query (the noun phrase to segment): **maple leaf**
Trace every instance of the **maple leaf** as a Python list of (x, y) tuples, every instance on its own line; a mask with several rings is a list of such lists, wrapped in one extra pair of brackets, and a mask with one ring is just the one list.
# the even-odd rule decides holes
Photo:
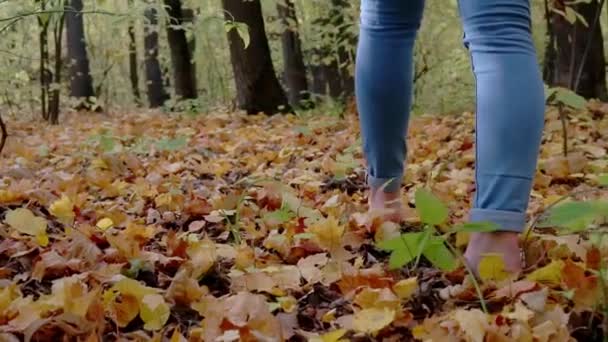
[(552, 260), (549, 264), (543, 267), (538, 269), (531, 273), (525, 277), (529, 280), (552, 285), (560, 285), (561, 281), (562, 270), (564, 266), (564, 262), (561, 260)]
[(71, 224), (74, 219), (75, 215), (74, 210), (74, 204), (68, 196), (64, 194), (61, 198), (52, 203), (49, 208), (49, 212), (56, 217), (60, 219), (63, 223)]
[(597, 275), (591, 275), (587, 276), (584, 269), (570, 260), (567, 260), (562, 270), (561, 279), (568, 289), (575, 289), (573, 300), (577, 308), (591, 308), (596, 304), (600, 294), (599, 292), (598, 279)]
[(378, 308), (378, 309), (387, 308), (395, 311), (399, 310), (400, 306), (400, 302), (398, 297), (390, 290), (386, 288), (380, 289), (374, 289), (367, 287), (357, 294), (354, 299), (354, 303), (363, 309)]
[(483, 342), (486, 332), (488, 329), (488, 317), (479, 309), (468, 310), (458, 309), (451, 314), (451, 317), (457, 322), (467, 338), (473, 342)]
[(162, 328), (170, 317), (170, 308), (161, 295), (157, 294), (149, 294), (142, 297), (139, 302), (140, 310), (140, 316), (144, 324), (144, 328), (148, 330), (158, 330)]
[(49, 239), (46, 231), (47, 227), (47, 222), (44, 218), (34, 215), (30, 210), (23, 208), (18, 208), (18, 209), (7, 211), (5, 218), (5, 222), (20, 233), (34, 236), (39, 245), (44, 246), (48, 245)]
[(138, 314), (144, 323), (144, 328), (151, 330), (157, 330), (162, 328), (168, 319), (170, 314), (170, 308), (165, 302), (163, 297), (158, 294), (156, 289), (145, 286), (135, 280), (124, 278), (112, 286), (112, 288), (104, 293), (104, 303), (106, 307), (112, 314), (118, 325), (124, 327), (134, 319)]
[(502, 254), (496, 254), (484, 254), (479, 263), (478, 269), (479, 277), (484, 281), (501, 281), (507, 279), (511, 274), (505, 270), (505, 264), (504, 259)]
[(342, 237), (346, 228), (339, 224), (338, 220), (335, 217), (331, 216), (320, 220), (308, 228), (308, 232), (314, 234), (316, 241), (319, 245), (332, 253), (338, 252), (342, 245)]
[(323, 334), (317, 337), (310, 338), (308, 342), (346, 342), (347, 340), (341, 338), (346, 334), (347, 330), (345, 329), (339, 329), (334, 331)]
[(413, 277), (402, 280), (393, 285), (393, 290), (396, 294), (401, 300), (407, 300), (411, 298), (418, 288), (418, 281), (417, 277)]
[(353, 327), (355, 331), (374, 334), (388, 326), (394, 321), (396, 312), (394, 310), (387, 308), (371, 308), (367, 309), (364, 309), (355, 313), (353, 320)]

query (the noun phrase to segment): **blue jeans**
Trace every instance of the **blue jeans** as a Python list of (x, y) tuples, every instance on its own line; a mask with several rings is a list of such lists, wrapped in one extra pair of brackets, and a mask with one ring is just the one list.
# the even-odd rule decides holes
[[(458, 0), (465, 34), (464, 42), (470, 53), (476, 80), (476, 191), (470, 219), (475, 222), (486, 221), (497, 223), (504, 231), (521, 232), (525, 226), (525, 216), (536, 166), (544, 122), (544, 88), (532, 40), (529, 0)], [(412, 98), (413, 76), (413, 48), (424, 10), (424, 0), (362, 0), (361, 25), (356, 67), (356, 93), (365, 155), (368, 166), (368, 181), (374, 189), (384, 185), (387, 192), (398, 191), (403, 177), (407, 128)]]

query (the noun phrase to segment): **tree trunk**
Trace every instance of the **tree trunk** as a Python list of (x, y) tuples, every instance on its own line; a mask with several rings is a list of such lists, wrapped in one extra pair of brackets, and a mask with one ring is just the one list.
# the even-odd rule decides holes
[(345, 24), (348, 20), (345, 16), (345, 7), (350, 6), (346, 0), (331, 0), (330, 5), (330, 9), (326, 15), (315, 19), (315, 26), (318, 31), (319, 38), (322, 43), (312, 51), (314, 59), (312, 68), (313, 80), (313, 93), (320, 95), (328, 95), (334, 98), (344, 98), (354, 95), (354, 79), (350, 71), (354, 58), (350, 57), (354, 50), (356, 43), (356, 38)]
[[(565, 87), (574, 91), (585, 98), (597, 98), (601, 100), (607, 100), (606, 79), (606, 66), (601, 28), (599, 21), (599, 14), (604, 1), (594, 1), (588, 4), (582, 3), (570, 6), (584, 18), (587, 24), (582, 23), (578, 18), (573, 25), (563, 16), (557, 13), (550, 14), (549, 22), (550, 41), (546, 53), (545, 81), (550, 85)], [(554, 4), (558, 10), (565, 11), (564, 5)]]
[[(54, 83), (57, 85), (61, 84), (61, 73), (63, 65), (62, 62), (62, 47), (65, 18), (65, 13), (61, 15), (61, 16), (59, 21), (54, 29), (53, 33), (55, 48), (55, 64)], [(60, 87), (58, 85), (53, 89), (49, 103), (49, 112), (48, 119), (51, 124), (58, 124), (58, 120), (60, 108)]]
[(261, 113), (274, 114), (280, 111), (285, 112), (290, 110), (286, 96), (276, 76), (272, 61), (264, 24), (260, 0), (245, 1), (241, 0), (222, 0), (226, 21), (246, 24), (249, 30), (250, 43), (247, 47), (236, 29), (230, 30), (227, 34), (230, 47), (231, 62), (235, 79), (237, 94), (237, 106), (251, 114)]
[(171, 55), (174, 77), (174, 83), (176, 95), (183, 99), (193, 99), (197, 98), (197, 89), (195, 73), (190, 47), (186, 36), (186, 32), (183, 28), (184, 21), (181, 0), (164, 0), (170, 20), (167, 28), (167, 32)]
[[(48, 99), (50, 91), (51, 76), (47, 66), (49, 62), (48, 41), (48, 28), (49, 24), (48, 21), (44, 21), (38, 16), (38, 21), (40, 29), (39, 36), (40, 67), (41, 105), (41, 115), (44, 120), (48, 120)], [(45, 11), (45, 3), (41, 2), (41, 10)]]
[(136, 103), (140, 105), (141, 97), (139, 90), (139, 79), (138, 72), (137, 49), (134, 23), (130, 23), (128, 28), (129, 42), (129, 73), (132, 90)]
[(66, 9), (67, 45), (69, 64), (70, 86), (70, 96), (81, 99), (83, 101), (80, 108), (89, 108), (89, 98), (95, 96), (92, 77), (90, 71), (89, 61), (86, 48), (82, 13), (75, 13), (83, 10), (83, 4), (82, 0), (69, 0)]
[(303, 105), (303, 102), (309, 99), (307, 77), (306, 72), (298, 29), (298, 25), (294, 3), (290, 0), (280, 0), (277, 4), (277, 8), (280, 19), (283, 26), (283, 30), (281, 38), (283, 54), (284, 70), (283, 78), (286, 85), (290, 104), (297, 107)]
[(144, 36), (145, 59), (144, 63), (146, 76), (147, 94), (150, 107), (155, 108), (162, 106), (168, 97), (164, 87), (161, 70), (158, 58), (159, 41), (158, 36), (158, 23), (157, 12), (154, 7), (148, 7), (145, 11), (144, 15), (148, 22), (145, 26), (144, 32), (145, 38)]

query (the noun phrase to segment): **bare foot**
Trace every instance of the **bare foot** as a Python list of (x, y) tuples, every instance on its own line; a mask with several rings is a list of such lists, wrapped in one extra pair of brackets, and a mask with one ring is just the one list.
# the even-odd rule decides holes
[(404, 220), (403, 209), (400, 191), (394, 192), (385, 192), (379, 189), (370, 189), (369, 202), (369, 207), (370, 211), (378, 213), (387, 221), (398, 223)]
[(514, 274), (521, 272), (522, 268), (521, 250), (519, 246), (519, 234), (512, 232), (495, 232), (491, 233), (473, 233), (470, 238), (468, 246), (464, 256), (467, 262), (477, 275), (478, 264), (485, 254), (491, 253), (502, 254), (505, 265), (505, 270)]

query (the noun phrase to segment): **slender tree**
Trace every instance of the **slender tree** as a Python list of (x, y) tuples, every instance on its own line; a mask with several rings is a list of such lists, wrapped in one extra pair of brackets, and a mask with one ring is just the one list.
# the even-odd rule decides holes
[(146, 78), (147, 94), (150, 107), (154, 108), (162, 106), (168, 98), (168, 95), (164, 87), (160, 65), (158, 58), (159, 49), (158, 26), (158, 17), (156, 9), (153, 7), (147, 7), (144, 13), (147, 22), (144, 28), (144, 42), (145, 50), (144, 54), (145, 60), (144, 62)]
[(245, 41), (237, 29), (230, 29), (227, 34), (230, 47), (231, 64), (233, 69), (237, 93), (237, 106), (251, 114), (262, 112), (269, 114), (290, 110), (287, 98), (276, 76), (264, 25), (260, 0), (222, 0), (226, 21), (232, 23), (244, 23), (249, 30), (249, 44), (245, 47)]
[(546, 52), (544, 75), (546, 81), (549, 85), (566, 87), (587, 98), (598, 98), (602, 100), (607, 100), (606, 77), (606, 66), (602, 33), (599, 21), (602, 8), (605, 2), (604, 0), (592, 0), (587, 3), (582, 2), (573, 5), (560, 0), (552, 0), (546, 5), (549, 40)]
[[(40, 98), (41, 102), (41, 115), (44, 120), (48, 120), (49, 116), (48, 109), (48, 103), (50, 91), (50, 84), (52, 81), (52, 75), (48, 67), (49, 62), (48, 39), (48, 33), (49, 21), (44, 19), (40, 16), (37, 17), (40, 29), (39, 34), (39, 43), (40, 63), (39, 67), (40, 71), (40, 80), (41, 94)], [(41, 0), (41, 11), (46, 11), (46, 2)]]
[(277, 9), (281, 23), (283, 25), (281, 38), (283, 57), (284, 70), (283, 79), (287, 87), (289, 101), (292, 106), (300, 106), (309, 98), (308, 93), (308, 84), (305, 64), (302, 51), (295, 6), (292, 0), (280, 0), (277, 4)]
[[(136, 39), (134, 22), (130, 21), (128, 26), (129, 48), (129, 76), (131, 84), (133, 95), (137, 104), (140, 104), (141, 101), (141, 97), (139, 89), (138, 61), (137, 50), (137, 44)], [(129, 0), (129, 5), (132, 5), (132, 0)]]
[(171, 57), (173, 69), (175, 90), (178, 97), (185, 99), (192, 99), (197, 98), (197, 93), (196, 74), (190, 48), (183, 25), (185, 24), (181, 0), (163, 0), (170, 18), (167, 27), (167, 32), (168, 40), (171, 52)]
[(77, 107), (80, 109), (90, 109), (90, 104), (89, 99), (95, 96), (93, 84), (93, 80), (91, 75), (84, 31), (82, 9), (83, 11), (83, 4), (82, 0), (69, 0), (66, 4), (67, 47), (69, 62), (70, 88), (70, 96), (80, 99), (81, 103)]
[[(61, 84), (61, 75), (63, 66), (62, 51), (63, 34), (65, 21), (65, 12), (60, 14), (58, 19), (53, 29), (53, 34), (55, 49), (55, 61), (54, 84)], [(49, 110), (48, 121), (52, 124), (58, 124), (59, 113), (60, 109), (60, 87), (56, 87), (52, 90), (49, 105)]]

